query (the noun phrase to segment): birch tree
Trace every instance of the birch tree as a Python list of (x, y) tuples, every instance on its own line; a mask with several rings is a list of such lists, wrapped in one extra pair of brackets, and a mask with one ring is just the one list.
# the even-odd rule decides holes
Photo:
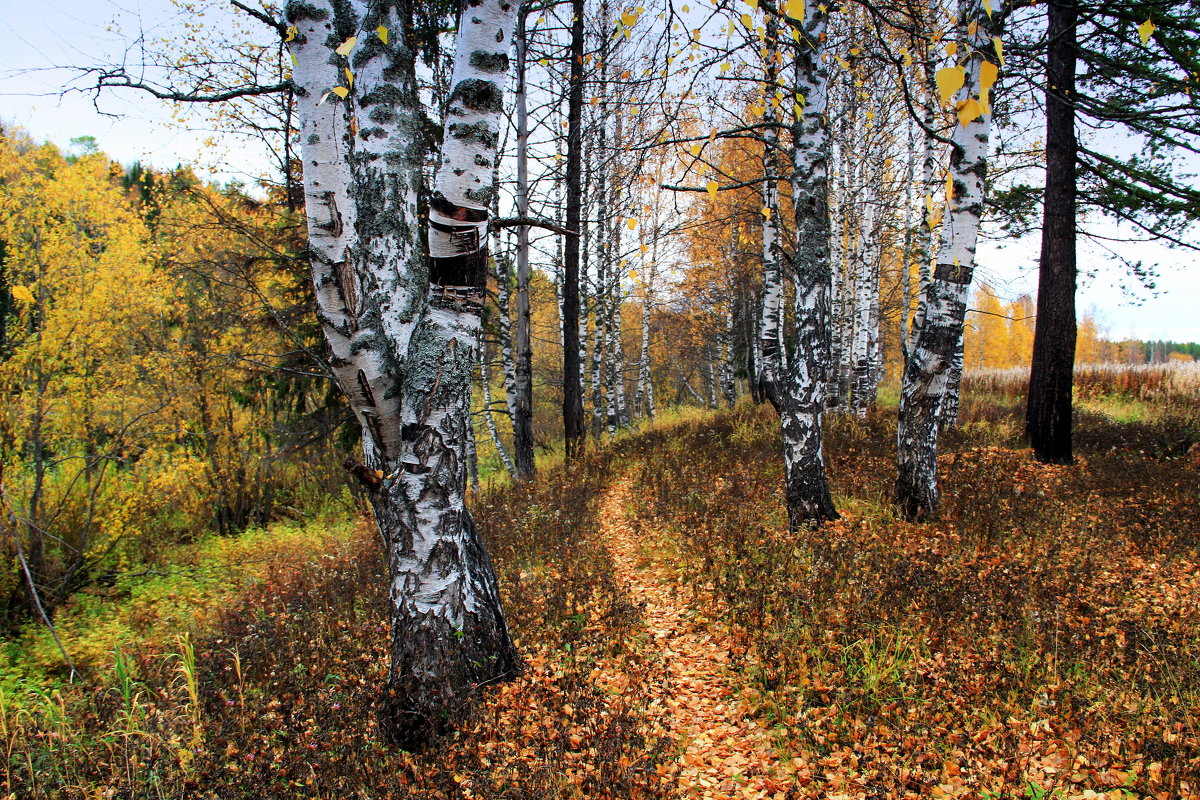
[(486, 281), (488, 211), (510, 37), (518, 8), (505, 0), (475, 0), (464, 9), (459, 25), (442, 151), (429, 204), (428, 260), (422, 248), (418, 204), (426, 155), (425, 114), (418, 96), (410, 3), (328, 2), (290, 3), (286, 10), (303, 149), (304, 184), (312, 270), (319, 313), (338, 385), (348, 398), (362, 431), (363, 464), (349, 465), (369, 489), (370, 502), (388, 552), (391, 626), (391, 665), (380, 719), (386, 737), (404, 746), (417, 745), (452, 718), (480, 687), (512, 675), (518, 662), (500, 606), (494, 572), (464, 501), (470, 387)]
[(955, 356), (960, 347), (983, 205), (991, 115), (988, 95), (997, 75), (1001, 44), (989, 10), (978, 0), (964, 0), (959, 13), (960, 24), (964, 25), (965, 64), (939, 70), (937, 80), (945, 102), (953, 97), (959, 120), (951, 136), (949, 194), (937, 264), (925, 288), (917, 318), (913, 322), (911, 347), (904, 366), (897, 437), (898, 471), (895, 500), (899, 512), (907, 519), (922, 519), (937, 510), (939, 499), (936, 471), (937, 438), (942, 404)]
[(801, 23), (793, 28), (796, 32), (795, 65), (796, 120), (792, 129), (792, 185), (795, 226), (795, 249), (791, 264), (792, 279), (796, 289), (795, 354), (783, 372), (777, 406), (783, 434), (786, 502), (791, 529), (838, 518), (832, 499), (824, 466), (822, 424), (830, 347), (829, 302), (831, 285), (830, 224), (828, 201), (828, 173), (829, 141), (827, 107), (829, 77), (822, 46), (828, 18), (823, 6), (812, 2), (805, 7)]

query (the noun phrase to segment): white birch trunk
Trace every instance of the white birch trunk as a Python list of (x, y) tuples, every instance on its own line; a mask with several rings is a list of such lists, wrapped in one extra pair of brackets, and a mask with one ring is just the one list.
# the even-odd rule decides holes
[(765, 87), (770, 96), (765, 101), (763, 137), (764, 143), (763, 170), (768, 179), (763, 182), (762, 200), (763, 204), (761, 232), (763, 269), (762, 298), (759, 332), (760, 343), (757, 349), (760, 354), (758, 378), (760, 390), (765, 398), (778, 409), (779, 399), (779, 381), (783, 370), (782, 323), (783, 298), (782, 249), (778, 192), (778, 184), (773, 177), (780, 174), (778, 144), (778, 115), (772, 102), (778, 77), (778, 21), (774, 15), (767, 15), (764, 44), (765, 72)]
[(486, 348), (480, 346), (478, 353), (483, 399), (483, 411), (486, 425), (491, 440), (501, 462), (509, 476), (515, 479), (518, 477), (516, 469), (505, 448), (494, 420), (488, 363), (486, 357)]
[[(948, 201), (937, 264), (925, 292), (924, 317), (914, 322), (914, 345), (905, 366), (899, 413), (896, 502), (899, 512), (908, 519), (921, 519), (937, 510), (939, 499), (936, 470), (937, 438), (941, 408), (956, 351), (961, 340), (973, 269), (978, 230), (983, 208), (991, 116), (989, 111), (953, 129), (950, 162), (953, 197)], [(954, 99), (960, 104), (980, 97), (981, 64), (996, 57), (992, 41), (995, 30), (980, 0), (963, 0), (959, 17), (962, 24), (973, 23), (974, 36), (967, 35), (965, 52), (969, 53), (965, 84)]]
[(827, 18), (819, 3), (808, 3), (795, 62), (797, 92), (806, 99), (793, 127), (792, 181), (797, 245), (791, 268), (797, 294), (795, 356), (780, 383), (779, 404), (784, 454), (785, 490), (790, 527), (795, 530), (838, 517), (830, 495), (823, 457), (822, 426), (830, 347), (829, 300), (831, 277), (828, 175), (829, 143), (827, 113), (828, 103), (828, 68), (821, 55)]
[[(311, 262), (320, 319), (336, 377), (362, 428), (365, 465), (349, 465), (366, 486), (380, 531), (387, 544), (390, 577), (391, 665), (380, 721), (384, 734), (401, 745), (417, 746), (455, 717), (480, 686), (506, 678), (518, 663), (500, 607), (492, 568), (465, 505), (471, 379), (483, 296), (487, 214), (508, 45), (515, 8), (502, 0), (480, 0), (460, 25), (446, 139), (430, 223), (449, 230), (430, 232), (431, 266), (422, 255), (417, 203), (425, 147), (413, 52), (405, 43), (408, 7), (375, 7), (360, 0), (290, 4), (288, 22), (296, 28), (289, 47), (295, 58), (294, 78), (300, 123)], [(329, 92), (342, 85), (346, 96)]]

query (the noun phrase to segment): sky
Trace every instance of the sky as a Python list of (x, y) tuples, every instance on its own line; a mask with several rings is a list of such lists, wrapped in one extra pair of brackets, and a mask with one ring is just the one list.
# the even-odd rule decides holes
[[(111, 93), (99, 98), (80, 92), (61, 92), (78, 73), (61, 67), (65, 65), (85, 66), (120, 62), (130, 41), (140, 34), (149, 37), (183, 35), (181, 17), (169, 0), (42, 0), (37, 2), (6, 0), (0, 4), (0, 121), (23, 128), (36, 140), (48, 140), (67, 150), (73, 137), (92, 136), (106, 155), (126, 165), (135, 161), (165, 169), (184, 163), (220, 182), (235, 180), (250, 183), (264, 170), (265, 158), (248, 143), (228, 140), (214, 144), (199, 120), (192, 119), (193, 130), (173, 118), (170, 105), (132, 92)], [(1200, 296), (1200, 270), (1194, 265), (1199, 255), (1149, 243), (1129, 247), (1125, 254), (1155, 267), (1157, 291), (1142, 290), (1120, 265), (1095, 248), (1081, 247), (1079, 261), (1081, 276), (1077, 305), (1081, 312), (1091, 312), (1113, 339), (1134, 338), (1200, 342), (1200, 316), (1195, 299)], [(1036, 291), (1037, 238), (1011, 242), (981, 242), (977, 256), (979, 278), (990, 283), (1001, 297), (1010, 299)], [(218, 23), (226, 7), (215, 1), (209, 21)]]

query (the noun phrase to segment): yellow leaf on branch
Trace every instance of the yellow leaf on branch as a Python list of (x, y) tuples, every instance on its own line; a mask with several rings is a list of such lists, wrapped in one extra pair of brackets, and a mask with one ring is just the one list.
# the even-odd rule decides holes
[(715, 202), (719, 186), (716, 182), (710, 180), (706, 186), (706, 191), (709, 193), (711, 201)]
[(1137, 27), (1138, 32), (1142, 43), (1145, 46), (1156, 29), (1156, 27), (1150, 18), (1148, 19)]
[(943, 105), (948, 103), (955, 93), (964, 86), (966, 73), (962, 67), (947, 67), (937, 71), (934, 76)]
[(989, 90), (994, 84), (998, 75), (998, 68), (996, 64), (985, 60), (980, 67), (980, 84), (981, 90)]
[(357, 36), (351, 36), (335, 49), (335, 54), (342, 56), (348, 56), (355, 46), (357, 42)]
[(11, 288), (11, 294), (16, 299), (26, 303), (34, 303), (34, 298), (30, 290), (25, 285), (16, 285)]
[(788, 17), (802, 22), (805, 17), (806, 11), (805, 0), (788, 0), (786, 7), (786, 13)]
[(982, 116), (984, 112), (984, 108), (980, 101), (974, 98), (970, 98), (958, 104), (957, 111), (960, 124), (965, 127), (970, 123)]
[(388, 44), (389, 38), (389, 33), (387, 27), (380, 25), (376, 30), (377, 35), (380, 41), (384, 44)]

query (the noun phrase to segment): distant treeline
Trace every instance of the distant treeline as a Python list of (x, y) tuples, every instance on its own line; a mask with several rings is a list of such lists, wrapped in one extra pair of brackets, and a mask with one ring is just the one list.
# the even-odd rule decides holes
[(1117, 351), (1117, 360), (1126, 363), (1164, 363), (1172, 360), (1193, 361), (1200, 361), (1200, 343), (1194, 342), (1127, 340), (1115, 343)]

